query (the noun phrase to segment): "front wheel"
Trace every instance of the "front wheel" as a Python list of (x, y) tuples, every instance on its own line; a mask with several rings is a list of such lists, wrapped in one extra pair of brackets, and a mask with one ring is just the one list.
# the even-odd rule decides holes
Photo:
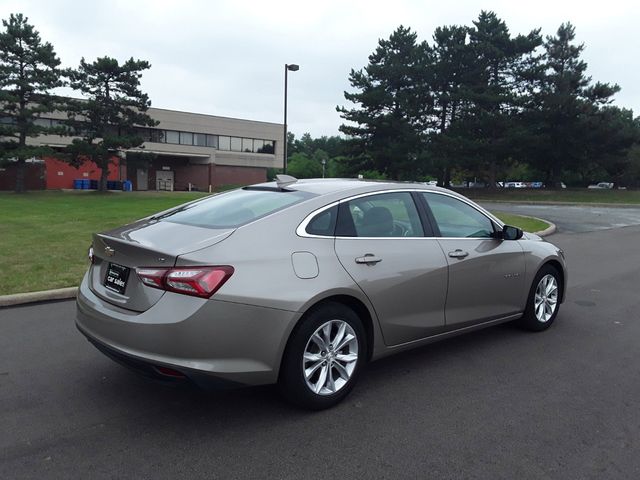
[(529, 295), (526, 308), (523, 316), (519, 321), (519, 325), (526, 329), (533, 331), (540, 331), (545, 330), (551, 326), (557, 315), (560, 308), (561, 280), (560, 274), (557, 269), (549, 265), (545, 265), (540, 270), (534, 279)]
[(366, 358), (366, 336), (360, 319), (351, 309), (339, 303), (327, 303), (313, 311), (303, 319), (301, 324), (293, 333), (286, 350), (280, 372), (279, 387), (284, 398), (297, 405), (308, 409), (319, 410), (332, 407), (346, 397), (353, 388)]

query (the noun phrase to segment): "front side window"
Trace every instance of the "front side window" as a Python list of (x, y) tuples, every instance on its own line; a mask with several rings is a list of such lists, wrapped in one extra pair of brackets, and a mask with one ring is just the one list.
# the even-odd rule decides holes
[(449, 196), (433, 193), (422, 193), (429, 206), (442, 237), (467, 238), (486, 238), (490, 237), (494, 231), (493, 222), (483, 214), (463, 201)]
[(373, 237), (423, 237), (424, 233), (417, 209), (410, 192), (394, 192), (371, 195), (354, 199), (340, 204), (340, 208), (336, 236)]

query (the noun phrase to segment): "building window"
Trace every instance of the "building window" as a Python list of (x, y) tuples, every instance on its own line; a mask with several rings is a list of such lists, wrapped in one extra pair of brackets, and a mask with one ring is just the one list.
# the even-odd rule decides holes
[[(33, 121), (35, 125), (40, 127), (49, 128), (51, 127), (51, 120), (46, 118), (37, 118)], [(4, 122), (0, 122), (1, 123), (6, 123)]]
[(180, 132), (180, 144), (183, 145), (193, 145), (193, 133), (189, 132)]
[(243, 138), (242, 141), (242, 151), (245, 152), (249, 152), (249, 153), (253, 152), (253, 139), (247, 138)]
[(218, 148), (218, 136), (216, 135), (206, 135), (206, 145), (207, 147)]
[(242, 139), (238, 137), (231, 137), (231, 151), (235, 151), (239, 152), (242, 151)]
[(179, 132), (175, 131), (167, 130), (166, 132), (165, 130), (166, 143), (177, 144), (181, 143), (180, 142), (180, 137)]
[(253, 152), (257, 153), (261, 153), (261, 149), (263, 148), (264, 144), (264, 140), (256, 139), (254, 139), (253, 142)]
[(165, 131), (163, 130), (155, 129), (151, 129), (151, 133), (150, 140), (151, 142), (160, 143), (165, 143)]
[(193, 144), (197, 146), (206, 146), (206, 135), (204, 134), (198, 133), (194, 133), (193, 136)]
[(273, 154), (275, 151), (275, 142), (270, 140), (264, 140), (264, 144), (263, 144), (262, 148), (257, 150), (257, 153), (262, 153)]
[(225, 150), (227, 151), (231, 149), (230, 144), (230, 137), (226, 136), (220, 136), (218, 137), (219, 141), (219, 146), (217, 147), (221, 150)]

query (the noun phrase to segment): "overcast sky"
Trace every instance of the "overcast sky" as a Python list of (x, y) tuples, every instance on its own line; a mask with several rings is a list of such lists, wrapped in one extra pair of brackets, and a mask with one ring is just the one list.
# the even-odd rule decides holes
[(640, 1), (587, 1), (541, 0), (524, 2), (510, 0), (477, 2), (468, 0), (436, 1), (344, 1), (325, 0), (317, 2), (292, 1), (120, 0), (0, 0), (0, 16), (5, 19), (12, 13), (24, 13), (40, 32), (43, 39), (52, 43), (64, 66), (76, 66), (82, 56), (88, 60), (107, 55), (122, 60), (131, 57), (148, 60), (153, 67), (143, 75), (143, 88), (150, 96), (154, 107), (281, 123), (283, 116), (284, 63), (298, 63), (301, 70), (289, 74), (289, 129), (298, 135), (309, 132), (314, 136), (337, 134), (341, 119), (335, 109), (336, 105), (345, 105), (343, 90), (349, 90), (348, 75), (351, 68), (361, 69), (381, 38), (387, 38), (401, 24), (416, 31), (420, 40), (429, 40), (436, 26), (455, 24), (470, 25), (482, 9), (495, 11), (507, 24), (513, 35), (541, 27), (543, 34), (552, 35), (563, 21), (571, 21), (576, 28), (577, 39), (586, 45), (584, 57), (594, 80), (619, 84), (623, 90), (616, 96), (616, 105), (634, 109), (635, 116), (640, 115), (640, 82), (638, 26), (640, 22)]

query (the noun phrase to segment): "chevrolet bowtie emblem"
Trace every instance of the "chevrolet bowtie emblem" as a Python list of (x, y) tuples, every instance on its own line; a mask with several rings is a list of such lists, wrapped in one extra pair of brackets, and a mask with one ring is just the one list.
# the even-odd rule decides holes
[(106, 256), (112, 257), (115, 253), (115, 251), (113, 248), (109, 247), (105, 247), (104, 251)]

